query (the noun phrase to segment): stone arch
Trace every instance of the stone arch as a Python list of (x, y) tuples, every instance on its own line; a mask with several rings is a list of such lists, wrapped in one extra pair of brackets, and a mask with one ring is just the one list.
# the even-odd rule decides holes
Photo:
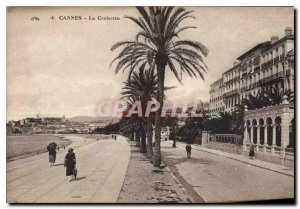
[(253, 143), (256, 144), (257, 144), (257, 120), (255, 119), (253, 120), (252, 121), (253, 135)]
[(275, 142), (277, 146), (281, 146), (281, 117), (277, 116), (275, 119), (275, 128), (274, 126), (275, 130), (275, 134), (276, 132), (275, 138)]
[(288, 147), (294, 148), (295, 142), (295, 122), (293, 117), (291, 121), (290, 120), (289, 129), (289, 143)]
[(272, 120), (273, 119), (269, 117), (270, 118), (267, 118), (266, 122), (267, 128), (266, 126), (267, 130), (267, 143), (270, 147), (272, 145), (273, 133)]
[(264, 140), (265, 136), (264, 131), (265, 129), (264, 124), (265, 126), (264, 121), (264, 120), (265, 119), (261, 118), (259, 119), (260, 137), (259, 135), (260, 143), (260, 144), (264, 144)]

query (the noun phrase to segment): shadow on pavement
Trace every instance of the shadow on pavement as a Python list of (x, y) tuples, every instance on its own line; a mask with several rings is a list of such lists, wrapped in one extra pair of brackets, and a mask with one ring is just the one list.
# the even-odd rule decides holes
[(65, 164), (62, 163), (60, 164), (55, 164), (52, 166), (60, 166)]
[(87, 177), (78, 177), (77, 176), (76, 181), (79, 181), (85, 179)]

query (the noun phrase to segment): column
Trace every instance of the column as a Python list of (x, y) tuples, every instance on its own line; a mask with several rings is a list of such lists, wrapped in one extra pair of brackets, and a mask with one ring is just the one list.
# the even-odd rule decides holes
[(260, 125), (257, 125), (257, 144), (256, 148), (257, 150), (257, 154), (259, 152), (260, 138)]
[(244, 155), (247, 150), (246, 145), (248, 142), (248, 132), (247, 134), (248, 130), (247, 132), (247, 126), (244, 126), (244, 130), (243, 145), (243, 149)]
[(284, 165), (285, 153), (285, 149), (286, 147), (289, 143), (289, 126), (290, 122), (289, 111), (289, 105), (287, 99), (287, 97), (284, 97), (284, 101), (282, 102), (284, 106), (283, 109), (283, 113), (281, 116), (281, 147), (280, 154), (281, 164)]
[(253, 137), (254, 129), (253, 124), (251, 127), (250, 125), (251, 131), (250, 142), (253, 143)]
[(276, 146), (276, 124), (272, 124), (273, 129), (273, 133), (272, 136), (273, 134), (272, 141), (272, 146)]
[[(273, 157), (275, 154), (275, 149), (274, 149), (276, 145), (275, 141), (276, 139), (276, 128), (275, 124), (270, 125), (272, 126), (272, 132), (273, 130), (272, 139), (271, 154)], [(271, 120), (274, 121), (274, 119)]]
[(257, 145), (260, 145), (260, 127), (262, 126), (258, 125), (257, 126)]
[(266, 153), (266, 146), (268, 146), (267, 143), (267, 125), (264, 125), (264, 145), (263, 150), (265, 156)]

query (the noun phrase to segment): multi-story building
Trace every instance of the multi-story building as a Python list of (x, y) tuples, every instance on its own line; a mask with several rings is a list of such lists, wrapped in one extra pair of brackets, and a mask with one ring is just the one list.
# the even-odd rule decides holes
[(219, 113), (219, 112), (223, 112), (225, 109), (225, 107), (223, 99), (223, 90), (224, 92), (223, 83), (223, 78), (220, 79), (210, 85), (210, 95), (209, 108), (209, 112), (211, 117), (217, 117)]
[(232, 111), (236, 104), (238, 104), (240, 101), (240, 94), (239, 96), (240, 88), (240, 66), (239, 62), (235, 61), (233, 64), (233, 67), (223, 73), (223, 84), (224, 88), (223, 92), (223, 99), (225, 106), (225, 112), (232, 112)]
[(260, 92), (266, 90), (270, 90), (274, 88), (278, 89), (281, 91), (289, 90), (294, 91), (294, 67), (292, 62), (290, 62), (291, 56), (294, 60), (294, 37), (292, 28), (288, 27), (285, 30), (285, 36), (280, 39), (277, 37), (272, 37), (270, 41), (262, 42), (241, 55), (237, 59), (238, 61), (234, 62), (233, 67), (223, 73), (221, 78), (212, 84), (210, 86), (210, 113), (212, 117), (223, 111), (228, 112), (232, 112), (237, 104), (244, 98), (251, 94), (255, 96)]

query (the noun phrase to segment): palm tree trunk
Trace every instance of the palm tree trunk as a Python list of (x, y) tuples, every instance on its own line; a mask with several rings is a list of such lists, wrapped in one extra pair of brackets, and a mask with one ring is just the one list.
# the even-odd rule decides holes
[(146, 153), (147, 152), (146, 145), (146, 134), (144, 128), (142, 128), (141, 133), (141, 138), (140, 149), (140, 153)]
[(161, 140), (161, 132), (162, 126), (161, 128), (162, 123), (161, 118), (161, 112), (163, 103), (164, 87), (164, 83), (165, 65), (163, 64), (159, 64), (158, 62), (157, 67), (157, 78), (158, 82), (157, 99), (160, 104), (160, 108), (159, 111), (156, 112), (155, 117), (155, 137), (154, 146), (153, 161), (153, 165), (156, 167), (160, 167), (161, 161), (161, 150), (160, 146)]
[(130, 140), (133, 141), (134, 141), (134, 132), (133, 130), (130, 134)]
[(136, 146), (139, 147), (140, 145), (140, 140), (141, 134), (140, 136), (140, 131), (137, 131), (136, 134)]
[(149, 159), (151, 159), (153, 155), (152, 139), (153, 134), (153, 130), (151, 122), (151, 120), (148, 116), (147, 121), (147, 153), (148, 153), (147, 155)]

